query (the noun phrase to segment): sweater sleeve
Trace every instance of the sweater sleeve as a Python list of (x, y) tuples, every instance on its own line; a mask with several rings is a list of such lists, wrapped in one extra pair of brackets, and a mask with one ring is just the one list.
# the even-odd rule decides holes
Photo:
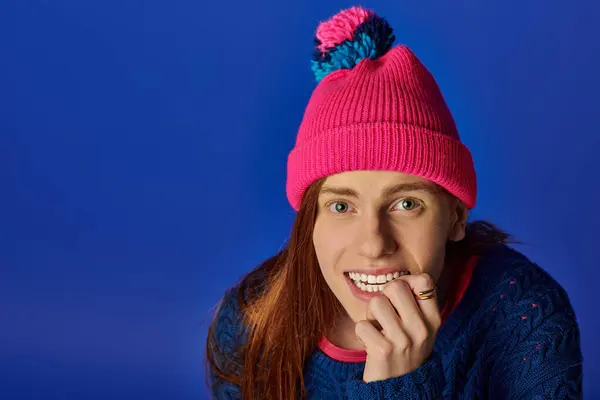
[(366, 383), (362, 380), (362, 376), (356, 377), (349, 384), (347, 388), (348, 392), (348, 396), (350, 400), (373, 400), (377, 399), (394, 400), (430, 400), (442, 398), (442, 392), (444, 388), (445, 379), (440, 358), (434, 352), (431, 357), (421, 366), (415, 370), (407, 374), (394, 378)]
[[(212, 347), (210, 351), (212, 359), (216, 367), (228, 374), (235, 374), (239, 376), (241, 363), (238, 359), (237, 347), (241, 344), (244, 333), (236, 297), (237, 288), (233, 288), (225, 293), (217, 309), (215, 316), (213, 330)], [(239, 385), (232, 383), (223, 379), (211, 368), (210, 373), (212, 398), (216, 400), (228, 400), (241, 399), (241, 397)]]
[(583, 358), (580, 343), (580, 333), (575, 313), (564, 289), (545, 272), (535, 267), (531, 272), (507, 281), (494, 311), (498, 313), (499, 322), (496, 330), (500, 344), (495, 351), (494, 362), (490, 377), (490, 391), (499, 398), (508, 399), (580, 399), (582, 395), (582, 366)]

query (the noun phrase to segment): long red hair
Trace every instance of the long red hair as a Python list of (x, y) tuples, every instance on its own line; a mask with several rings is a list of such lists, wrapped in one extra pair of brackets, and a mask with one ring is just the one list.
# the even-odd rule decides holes
[[(325, 281), (319, 267), (312, 240), (313, 231), (317, 215), (319, 194), (324, 178), (310, 186), (305, 194), (300, 208), (296, 216), (287, 246), (279, 253), (266, 261), (247, 275), (239, 286), (237, 297), (243, 322), (247, 328), (248, 335), (245, 345), (228, 358), (236, 360), (239, 367), (224, 371), (216, 365), (214, 355), (218, 348), (213, 334), (214, 322), (209, 328), (206, 346), (207, 370), (220, 378), (239, 386), (243, 399), (258, 400), (297, 399), (305, 394), (303, 372), (304, 362), (315, 349), (322, 336), (345, 313), (343, 308)], [(464, 263), (469, 256), (482, 253), (491, 246), (508, 242), (509, 236), (490, 223), (478, 221), (468, 225), (466, 238), (456, 243), (449, 242), (447, 247), (445, 268), (453, 268)]]

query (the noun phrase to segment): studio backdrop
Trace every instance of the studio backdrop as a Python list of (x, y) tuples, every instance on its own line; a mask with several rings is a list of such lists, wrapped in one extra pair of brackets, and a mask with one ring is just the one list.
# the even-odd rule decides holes
[[(339, 1), (161, 1), (3, 0), (0, 4), (0, 378), (0, 399), (207, 399), (204, 375), (204, 341), (214, 306), (228, 287), (285, 243), (294, 215), (285, 195), (286, 160), (315, 82), (310, 66), (314, 32), (318, 22), (353, 4)], [(600, 399), (599, 313), (598, 309), (600, 198), (599, 160), (600, 56), (599, 4), (591, 1), (381, 1), (363, 3), (391, 22), (398, 43), (408, 44), (436, 78), (456, 120), (462, 139), (474, 155), (480, 194), (471, 218), (490, 220), (523, 242), (518, 248), (566, 287), (579, 319), (584, 353), (584, 388), (586, 399)]]

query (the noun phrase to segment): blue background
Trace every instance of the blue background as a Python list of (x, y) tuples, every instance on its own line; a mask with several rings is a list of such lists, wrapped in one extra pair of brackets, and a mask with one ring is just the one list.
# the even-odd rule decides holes
[[(224, 290), (250, 268), (279, 249), (288, 233), (294, 215), (285, 197), (285, 162), (314, 83), (309, 66), (316, 23), (353, 4), (324, 0), (236, 2), (75, 0), (35, 1), (0, 1), (0, 323), (0, 398), (5, 399), (194, 399), (206, 397), (202, 366), (205, 333), (213, 307)], [(598, 4), (593, 2), (444, 0), (380, 1), (364, 4), (388, 19), (396, 31), (396, 43), (407, 43), (435, 75), (454, 114), (464, 141), (474, 153), (480, 185), (479, 203), (472, 216), (492, 220), (527, 244), (518, 248), (551, 273), (569, 292), (580, 321), (585, 359), (585, 398), (600, 398), (597, 294), (600, 186), (598, 176), (599, 43)]]

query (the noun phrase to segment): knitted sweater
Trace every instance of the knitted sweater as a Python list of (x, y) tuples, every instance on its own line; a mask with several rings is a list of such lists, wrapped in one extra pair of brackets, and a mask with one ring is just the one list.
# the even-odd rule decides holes
[[(426, 362), (414, 371), (401, 376), (368, 383), (363, 382), (364, 360), (349, 351), (336, 348), (324, 338), (305, 362), (305, 381), (308, 399), (347, 399), (352, 400), (391, 399), (579, 399), (582, 395), (582, 357), (578, 324), (567, 293), (550, 275), (519, 252), (506, 246), (499, 246), (481, 256), (471, 276), (469, 284), (460, 300), (442, 324), (437, 336), (433, 352)], [(215, 319), (215, 336), (222, 353), (213, 354), (217, 366), (236, 358), (231, 352), (245, 340), (246, 331), (241, 322), (234, 290), (230, 290), (224, 297)], [(213, 399), (241, 399), (238, 387), (213, 376)]]

